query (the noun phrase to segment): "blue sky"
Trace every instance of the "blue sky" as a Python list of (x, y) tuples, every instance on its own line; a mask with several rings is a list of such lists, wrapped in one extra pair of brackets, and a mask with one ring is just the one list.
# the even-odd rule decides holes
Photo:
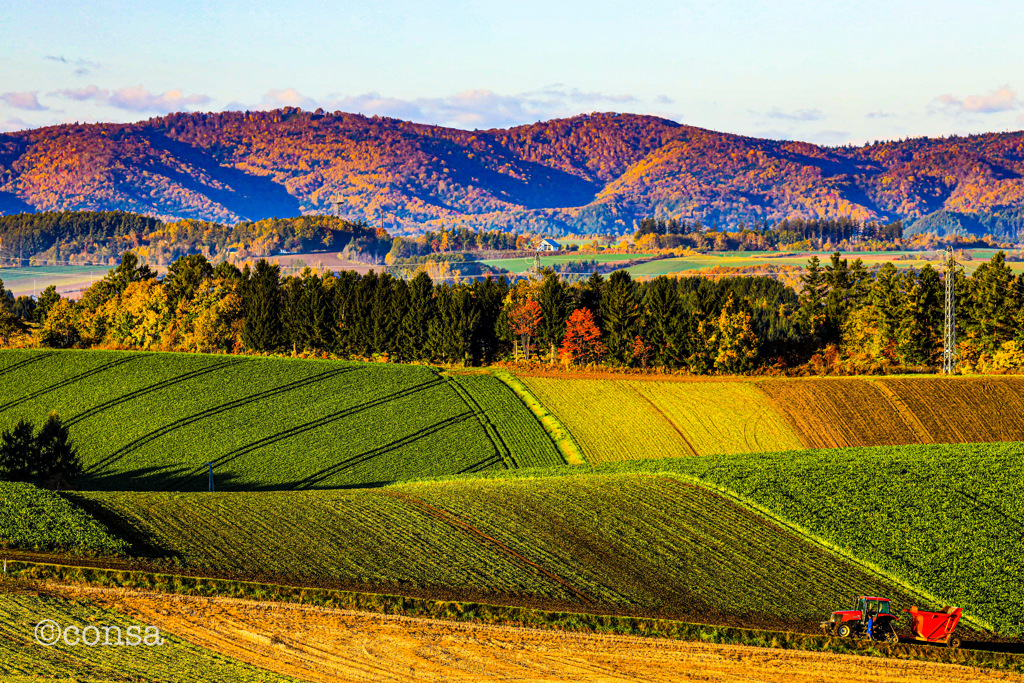
[(285, 2), (13, 0), (0, 6), (0, 132), (70, 121), (135, 121), (173, 111), (273, 108), (288, 105), (385, 115), (464, 128), (502, 127), (591, 111), (647, 112), (697, 126), (750, 135), (836, 144), (913, 136), (1024, 129), (1024, 2), (985, 0), (974, 2), (801, 2), (560, 2), (528, 0), (513, 2)]

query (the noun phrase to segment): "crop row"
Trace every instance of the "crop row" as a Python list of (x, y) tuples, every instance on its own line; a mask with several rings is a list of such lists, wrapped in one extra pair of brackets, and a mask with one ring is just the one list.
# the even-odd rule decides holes
[(498, 447), (510, 453), (515, 467), (543, 467), (560, 464), (562, 457), (551, 438), (531, 411), (519, 400), (508, 386), (490, 374), (459, 375), (453, 379), (467, 391), (471, 401), (493, 425), (497, 433)]
[(628, 460), (739, 452), (775, 451), (802, 447), (801, 441), (768, 399), (748, 382), (690, 382), (571, 379), (525, 376), (521, 380), (566, 426), (580, 443), (592, 464)]

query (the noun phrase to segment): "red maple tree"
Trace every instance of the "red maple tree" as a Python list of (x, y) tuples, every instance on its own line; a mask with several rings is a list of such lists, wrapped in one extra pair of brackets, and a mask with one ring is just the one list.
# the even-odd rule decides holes
[(593, 313), (587, 308), (581, 308), (573, 312), (566, 321), (566, 333), (559, 351), (568, 362), (584, 364), (598, 361), (605, 354), (605, 345), (600, 340), (601, 333), (594, 321)]

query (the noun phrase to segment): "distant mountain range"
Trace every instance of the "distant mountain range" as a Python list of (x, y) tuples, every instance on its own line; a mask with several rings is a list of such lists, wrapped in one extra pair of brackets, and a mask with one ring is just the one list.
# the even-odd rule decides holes
[(383, 225), (394, 235), (451, 226), (529, 230), (559, 233), (630, 232), (636, 220), (649, 216), (674, 217), (720, 227), (770, 223), (786, 218), (840, 217), (886, 221), (903, 219), (913, 231), (985, 233), (1014, 237), (1024, 226), (1024, 132), (941, 138), (918, 138), (853, 147), (822, 147), (807, 143), (768, 140), (710, 131), (651, 116), (598, 113), (504, 129), (468, 131), (376, 117), (289, 108), (267, 112), (179, 113), (134, 124), (63, 125), (0, 135), (0, 214), (44, 210), (127, 210), (167, 219), (194, 218), (226, 222), (326, 212)]

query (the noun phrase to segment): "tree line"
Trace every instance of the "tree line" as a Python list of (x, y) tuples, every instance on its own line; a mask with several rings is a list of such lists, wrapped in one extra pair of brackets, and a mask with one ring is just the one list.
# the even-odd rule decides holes
[[(520, 357), (563, 363), (659, 368), (702, 374), (768, 371), (879, 372), (902, 368), (935, 368), (941, 359), (945, 275), (932, 267), (897, 269), (891, 262), (870, 271), (859, 258), (851, 263), (836, 253), (824, 265), (814, 256), (802, 274), (800, 292), (769, 277), (633, 279), (626, 270), (569, 282), (549, 268), (528, 279), (485, 278), (469, 282), (434, 282), (425, 272), (407, 280), (384, 273), (314, 272), (283, 276), (278, 266), (263, 260), (241, 269), (225, 261), (215, 266), (198, 253), (174, 260), (162, 280), (130, 252), (76, 302), (46, 290), (26, 318), (38, 322), (37, 342), (52, 347), (92, 347), (234, 353), (287, 353), (478, 365)], [(981, 370), (1007, 370), (1024, 364), (1024, 280), (1012, 273), (1001, 252), (970, 275), (958, 269), (955, 278), (960, 359), (964, 366)]]

